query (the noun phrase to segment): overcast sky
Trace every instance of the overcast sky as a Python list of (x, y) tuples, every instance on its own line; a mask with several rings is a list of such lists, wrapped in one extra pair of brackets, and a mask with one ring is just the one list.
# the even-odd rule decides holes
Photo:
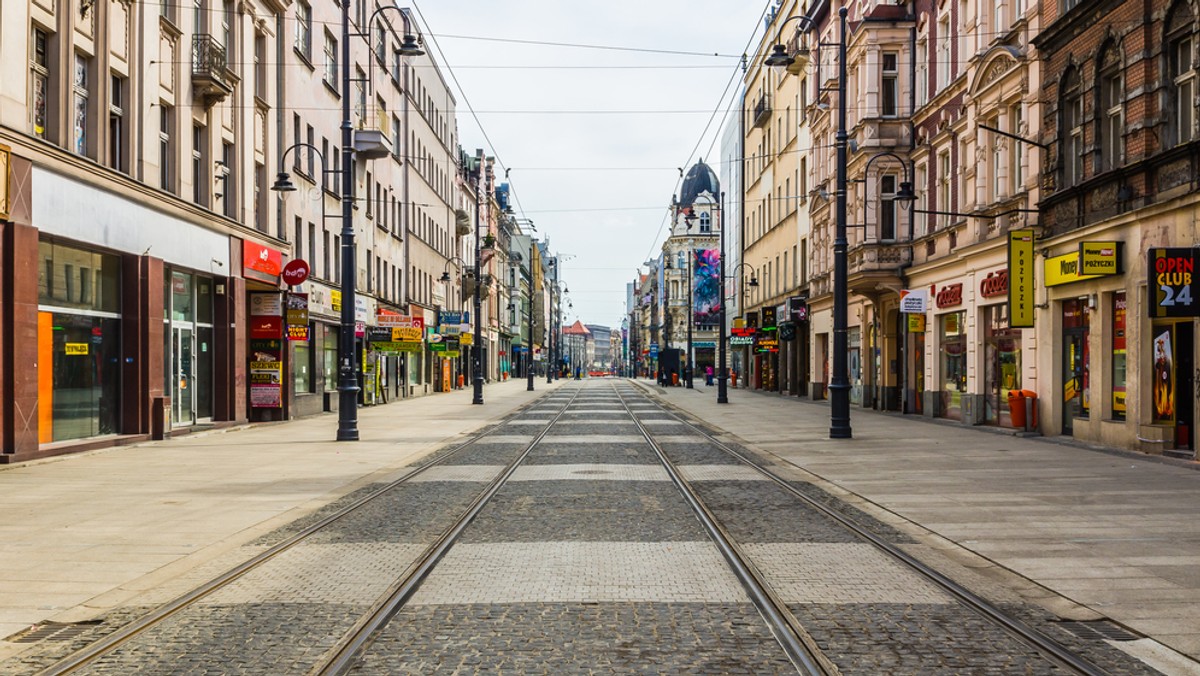
[[(658, 251), (666, 232), (666, 215), (683, 169), (702, 156), (720, 176), (718, 134), (732, 95), (741, 79), (740, 56), (761, 38), (763, 10), (775, 0), (620, 0), (596, 3), (579, 0), (423, 0), (413, 3), (427, 36), (426, 48), (438, 60), (456, 97), (460, 143), (469, 152), (482, 147), (502, 164), (516, 193), (518, 215), (534, 220), (539, 238), (549, 236), (552, 250), (567, 255), (561, 270), (574, 308), (563, 319), (618, 327), (624, 314), (625, 288), (641, 264)], [(522, 41), (601, 46), (614, 50), (526, 43)], [(669, 54), (625, 49), (699, 53)]]

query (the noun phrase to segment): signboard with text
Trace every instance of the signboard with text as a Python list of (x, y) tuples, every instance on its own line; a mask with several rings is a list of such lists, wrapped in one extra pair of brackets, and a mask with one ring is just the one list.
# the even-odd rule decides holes
[(1122, 266), (1122, 243), (1118, 241), (1085, 241), (1080, 244), (1079, 256), (1080, 260), (1080, 273), (1087, 275), (1115, 275), (1123, 273)]
[(1028, 228), (1009, 231), (1007, 283), (1009, 324), (1010, 328), (1026, 328), (1034, 326), (1035, 295), (1034, 268), (1034, 232)]
[(928, 291), (924, 289), (911, 290), (903, 288), (900, 292), (899, 312), (904, 313), (922, 313), (926, 312), (928, 303)]
[(1148, 251), (1148, 264), (1149, 316), (1153, 318), (1158, 317), (1200, 317), (1200, 289), (1196, 289), (1196, 274), (1197, 248), (1153, 248)]

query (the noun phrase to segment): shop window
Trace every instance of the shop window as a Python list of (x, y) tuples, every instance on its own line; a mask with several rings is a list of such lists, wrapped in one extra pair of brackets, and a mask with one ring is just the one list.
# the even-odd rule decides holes
[(289, 341), (293, 348), (293, 375), (296, 393), (303, 393), (312, 392), (314, 382), (312, 376), (313, 371), (311, 343), (311, 331), (310, 340), (300, 341)]
[(49, 50), (49, 37), (47, 32), (39, 29), (33, 29), (33, 56), (31, 64), (33, 132), (35, 136), (44, 140), (48, 138), (48, 114), (52, 92), (50, 85)]
[(1126, 391), (1127, 375), (1126, 352), (1126, 295), (1124, 291), (1113, 293), (1112, 300), (1112, 358), (1111, 362), (1112, 374), (1112, 418), (1116, 420), (1124, 420), (1126, 416)]
[(42, 240), (39, 244), (39, 304), (64, 308), (115, 313), (119, 312), (119, 278), (120, 262), (117, 256), (78, 249)]
[(1087, 298), (1064, 300), (1062, 306), (1063, 353), (1062, 358), (1063, 369), (1062, 388), (1064, 434), (1071, 432), (1073, 418), (1088, 418), (1090, 409), (1089, 344), (1090, 312)]
[(338, 348), (338, 330), (333, 326), (326, 324), (319, 324), (321, 337), (322, 373), (324, 384), (323, 391), (331, 391), (336, 389), (337, 381)]
[(939, 323), (941, 348), (942, 416), (961, 421), (963, 413), (963, 397), (967, 389), (965, 316), (965, 312), (954, 312), (940, 316)]
[(1152, 332), (1153, 377), (1152, 394), (1152, 421), (1156, 424), (1174, 424), (1176, 410), (1173, 324), (1155, 325)]

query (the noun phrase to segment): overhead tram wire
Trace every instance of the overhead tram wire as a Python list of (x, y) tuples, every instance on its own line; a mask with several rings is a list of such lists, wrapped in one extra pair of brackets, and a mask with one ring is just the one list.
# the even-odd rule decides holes
[[(684, 167), (689, 167), (693, 158), (702, 143), (704, 138), (721, 108), (721, 104), (730, 93), (730, 88), (738, 76), (738, 70), (747, 51), (753, 43), (758, 31), (758, 26), (762, 24), (775, 0), (768, 0), (764, 6), (762, 13), (746, 43), (743, 49), (743, 54), (734, 68), (722, 94), (711, 114), (694, 147), (684, 163)], [(643, 260), (652, 260), (655, 244), (657, 244), (670, 212), (666, 212), (658, 230), (655, 235), (647, 255)], [(685, 169), (681, 169), (673, 193), (677, 195)]]

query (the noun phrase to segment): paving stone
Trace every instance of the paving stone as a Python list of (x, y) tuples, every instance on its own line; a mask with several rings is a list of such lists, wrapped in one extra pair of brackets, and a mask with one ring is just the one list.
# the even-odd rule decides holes
[(753, 468), (743, 465), (714, 465), (707, 464), (703, 465), (676, 465), (678, 470), (686, 481), (768, 481), (763, 475)]
[(950, 603), (954, 600), (925, 579), (871, 545), (858, 543), (744, 543), (741, 548), (750, 556), (776, 592), (788, 603), (890, 603), (923, 604)]
[(637, 465), (591, 463), (593, 464), (568, 464), (524, 465), (518, 468), (511, 477), (511, 481), (569, 480), (574, 479), (582, 480), (651, 481), (670, 481), (669, 477), (664, 467), (644, 464)]
[(464, 533), (462, 543), (559, 541), (624, 542), (671, 542), (704, 540), (708, 537), (672, 482), (548, 480), (511, 483), (502, 488)]
[(460, 544), (453, 547), (411, 600), (411, 605), (549, 602), (607, 602), (626, 601), (743, 602), (747, 597), (714, 544), (707, 542), (544, 542)]
[(485, 671), (491, 673), (585, 674), (604, 673), (635, 674), (658, 673), (687, 674), (793, 674), (797, 673), (750, 604), (625, 603), (621, 604), (537, 604), (412, 606), (401, 611), (375, 642), (354, 673), (371, 674), (453, 674)]
[(505, 465), (441, 465), (443, 466), (432, 467), (413, 477), (410, 481), (415, 482), (439, 482), (448, 481), (489, 482), (501, 473), (506, 467)]
[(624, 464), (644, 464), (661, 465), (661, 461), (650, 445), (643, 440), (638, 444), (588, 443), (560, 443), (557, 438), (548, 437), (543, 442), (538, 444), (527, 457), (524, 464), (528, 465), (549, 464), (569, 464), (613, 462)]

